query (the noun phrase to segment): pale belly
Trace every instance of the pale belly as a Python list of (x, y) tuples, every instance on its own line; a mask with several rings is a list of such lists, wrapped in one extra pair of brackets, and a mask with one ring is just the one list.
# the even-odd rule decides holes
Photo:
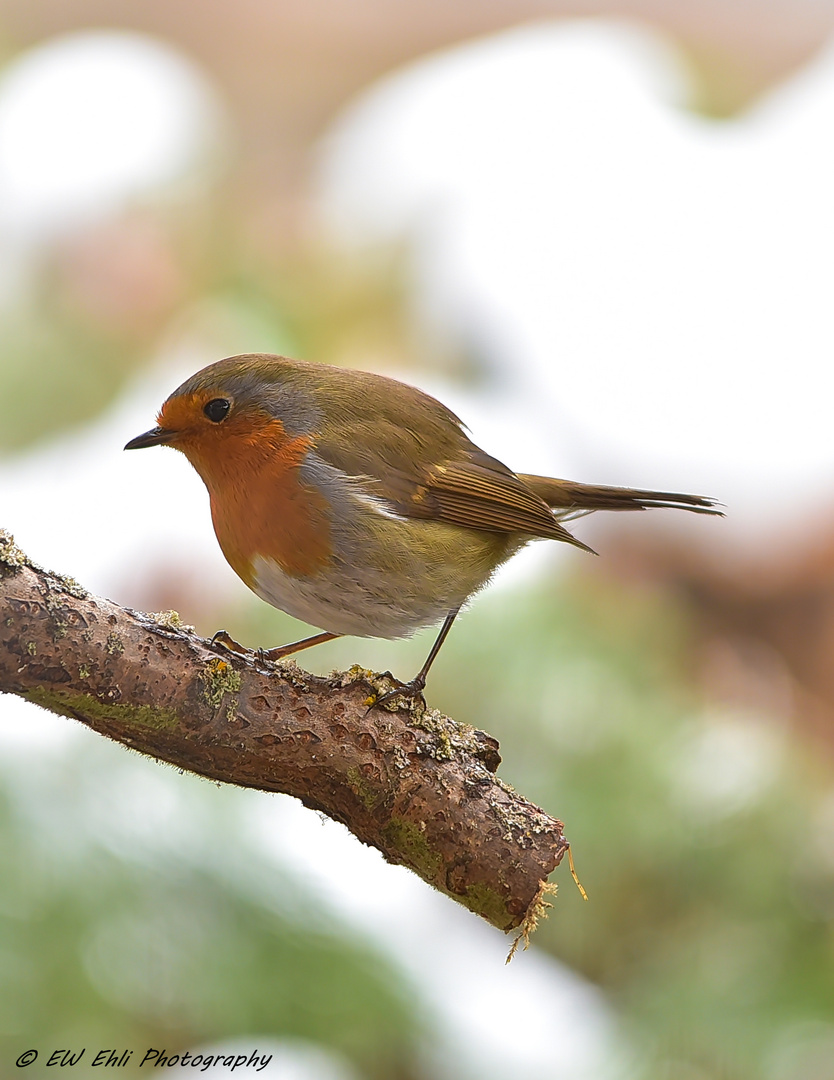
[(398, 523), (397, 544), (367, 542), (348, 544), (343, 557), (337, 556), (318, 573), (305, 577), (289, 575), (275, 562), (259, 555), (253, 560), (254, 590), (264, 601), (313, 626), (335, 634), (368, 637), (398, 638), (410, 635), (420, 628), (439, 623), (446, 615), (487, 583), (495, 568), (519, 548), (526, 538), (491, 535), (432, 522), (414, 522), (410, 536), (402, 538), (402, 523)]
[(274, 562), (258, 557), (253, 564), (255, 575), (254, 591), (265, 601), (304, 622), (336, 634), (369, 637), (397, 638), (407, 636), (420, 627), (436, 623), (447, 614), (444, 605), (432, 600), (418, 604), (411, 603), (406, 608), (393, 597), (382, 596), (346, 574), (321, 573), (304, 580), (287, 574)]

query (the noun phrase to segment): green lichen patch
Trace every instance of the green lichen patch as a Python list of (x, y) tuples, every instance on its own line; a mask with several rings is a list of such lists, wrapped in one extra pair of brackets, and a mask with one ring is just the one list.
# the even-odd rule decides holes
[[(540, 835), (560, 829), (561, 825), (542, 811), (538, 811), (534, 808), (498, 798), (491, 799), (490, 805), (495, 817), (504, 828), (503, 837), (506, 841), (513, 841), (524, 847), (529, 847), (533, 844), (532, 835)], [(495, 782), (497, 787), (512, 794), (514, 790), (496, 777)]]
[(382, 831), (382, 835), (397, 857), (397, 861), (411, 867), (424, 879), (435, 883), (443, 864), (442, 855), (432, 850), (424, 832), (414, 823), (398, 817), (392, 817)]
[(187, 624), (183, 621), (179, 613), (174, 610), (162, 611), (164, 612), (151, 613), (150, 618), (161, 627), (168, 630), (176, 630), (188, 633), (193, 633), (195, 629), (194, 625)]
[(426, 711), (426, 705), (422, 693), (409, 691), (407, 686), (388, 672), (380, 673), (364, 672), (364, 680), (373, 688), (373, 694), (367, 699), (367, 704), (392, 713), (407, 713), (415, 722), (421, 719)]
[(432, 736), (430, 743), (421, 745), (421, 752), (439, 761), (450, 760), (458, 756), (464, 759), (474, 759), (481, 764), (493, 775), (501, 760), (497, 743), (482, 732), (469, 725), (454, 720), (435, 709), (426, 709), (420, 713), (413, 714), (410, 723), (415, 727), (425, 731)]
[(329, 677), (332, 685), (343, 689), (360, 683), (371, 686), (375, 689), (363, 700), (366, 707), (372, 707), (376, 702), (380, 694), (375, 682), (378, 678), (375, 672), (356, 664), (352, 666), (345, 672), (333, 671)]
[(331, 685), (343, 689), (361, 683), (374, 687), (375, 692), (367, 699), (366, 704), (371, 705), (375, 702), (377, 695), (375, 681), (381, 677), (369, 669), (363, 668), (360, 664), (355, 664), (345, 671), (334, 671), (330, 673), (329, 680)]
[[(501, 894), (483, 883), (468, 885), (464, 894), (452, 893), (445, 887), (442, 878), (443, 856), (432, 849), (423, 830), (416, 823), (394, 816), (382, 830), (383, 837), (396, 854), (396, 860), (414, 869), (423, 879), (432, 883), (441, 891), (460, 902), (474, 913), (479, 915), (498, 928), (509, 929), (515, 921)], [(528, 932), (534, 928), (534, 921)]]
[(348, 782), (351, 788), (368, 811), (373, 811), (382, 797), (382, 793), (369, 784), (357, 766), (351, 766), (346, 773)]
[[(207, 662), (198, 678), (201, 684), (203, 699), (213, 708), (218, 708), (227, 693), (237, 695), (241, 688), (241, 678), (239, 673), (227, 662), (219, 658), (213, 658)], [(236, 700), (232, 705), (236, 712)]]
[(356, 664), (345, 671), (333, 671), (328, 678), (331, 686), (343, 689), (358, 685), (368, 686), (371, 690), (364, 703), (366, 707), (376, 707), (382, 698), (387, 698), (378, 708), (392, 713), (406, 711), (413, 717), (421, 717), (425, 710), (425, 703), (421, 694), (411, 695), (402, 683), (388, 672), (379, 673)]
[(374, 677), (375, 673), (368, 669), (363, 668), (361, 665), (354, 664), (345, 672), (333, 671), (330, 676), (331, 681), (340, 688), (344, 688), (356, 682), (361, 681), (370, 682)]
[(90, 597), (90, 593), (79, 584), (73, 577), (67, 575), (51, 573), (50, 576), (58, 585), (63, 592), (77, 599), (86, 599)]
[[(419, 716), (414, 718), (412, 722), (414, 726), (426, 731), (432, 736), (432, 742), (430, 750), (430, 756), (439, 761), (451, 760), (455, 756), (455, 752), (458, 748), (457, 727), (465, 727), (461, 725), (457, 725), (436, 709), (427, 709)], [(460, 748), (466, 749), (464, 745)]]
[(56, 713), (89, 722), (93, 727), (100, 723), (116, 724), (126, 729), (132, 727), (159, 730), (173, 729), (178, 726), (179, 716), (172, 710), (156, 706), (101, 702), (94, 695), (44, 687), (37, 687), (21, 695), (33, 703)]
[(120, 635), (114, 630), (109, 633), (105, 643), (105, 650), (108, 655), (113, 656), (119, 655), (123, 653), (125, 648), (124, 643)]
[(30, 561), (26, 555), (15, 543), (12, 534), (4, 529), (0, 529), (0, 577), (16, 573), (21, 569), (30, 565)]
[(403, 748), (397, 745), (393, 749), (392, 753), (394, 766), (399, 770), (404, 770), (411, 764), (409, 756)]
[(308, 691), (310, 686), (309, 673), (303, 670), (293, 658), (285, 658), (272, 663), (274, 668), (281, 678), (295, 688), (304, 691)]
[(60, 596), (61, 588), (57, 580), (53, 575), (44, 573), (39, 590), (43, 598), (43, 604), (52, 621), (52, 635), (54, 640), (58, 641), (67, 635), (68, 627), (68, 608)]
[(510, 927), (514, 920), (502, 896), (497, 891), (482, 883), (477, 883), (468, 886), (464, 895), (457, 897), (470, 911), (483, 917), (493, 925), (499, 928), (506, 929)]

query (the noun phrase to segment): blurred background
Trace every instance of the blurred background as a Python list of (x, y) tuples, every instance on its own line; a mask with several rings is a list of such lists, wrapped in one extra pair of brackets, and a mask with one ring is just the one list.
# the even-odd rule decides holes
[[(530, 949), (505, 968), (507, 939), (291, 799), (220, 787), (151, 762), (8, 696), (0, 701), (0, 1076), (13, 1075), (18, 1054), (59, 1048), (215, 1052), (273, 1053), (266, 1075), (292, 1080), (834, 1080), (834, 441), (830, 416), (834, 377), (834, 44), (834, 0), (501, 0), (386, 5), (382, 0), (182, 1), (0, 0), (0, 522), (32, 557), (125, 605), (156, 611), (173, 608), (207, 637), (221, 626), (252, 647), (291, 641), (306, 629), (252, 597), (220, 557), (199, 478), (170, 450), (123, 456), (122, 444), (151, 425), (160, 402), (189, 373), (226, 354), (263, 350), (394, 374), (433, 392), (464, 417), (478, 443), (519, 471), (714, 495), (727, 505), (725, 521), (661, 512), (575, 526), (602, 557), (537, 544), (513, 562), (457, 625), (431, 676), (429, 703), (500, 738), (503, 778), (565, 822), (589, 904), (560, 869), (558, 899)], [(303, 664), (321, 673), (356, 662), (409, 677), (425, 657), (432, 633), (404, 643), (340, 640), (306, 654)]]

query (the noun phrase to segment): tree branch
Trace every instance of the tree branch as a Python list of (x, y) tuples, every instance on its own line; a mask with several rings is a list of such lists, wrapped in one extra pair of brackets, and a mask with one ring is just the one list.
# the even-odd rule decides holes
[(38, 568), (15, 546), (11, 536), (0, 529), (0, 692), (14, 693), (51, 711), (73, 717), (92, 729), (131, 748), (212, 779), (290, 795), (344, 823), (360, 840), (379, 849), (389, 862), (406, 865), (426, 881), (503, 930), (529, 931), (542, 911), (546, 879), (568, 848), (560, 823), (523, 798), (494, 775), (500, 759), (495, 739), (427, 708), (373, 708), (374, 699), (392, 686), (390, 679), (356, 667), (323, 679), (306, 673), (290, 660), (272, 664), (214, 649), (174, 615), (151, 617), (90, 595), (73, 580)]

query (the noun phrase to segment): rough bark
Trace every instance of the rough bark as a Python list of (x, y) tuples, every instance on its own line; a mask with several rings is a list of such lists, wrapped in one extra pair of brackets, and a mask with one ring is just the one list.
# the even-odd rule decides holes
[(505, 931), (531, 929), (542, 910), (546, 879), (568, 848), (560, 822), (533, 805), (494, 775), (500, 760), (497, 742), (486, 734), (419, 705), (373, 707), (376, 697), (392, 687), (389, 678), (356, 667), (325, 679), (308, 674), (291, 661), (272, 664), (216, 649), (173, 616), (148, 616), (90, 595), (71, 579), (37, 568), (0, 530), (0, 692), (13, 693), (57, 713), (73, 717), (99, 733), (146, 754), (219, 781), (288, 794), (344, 823), (360, 840), (379, 849), (388, 861), (408, 866), (423, 879)]

